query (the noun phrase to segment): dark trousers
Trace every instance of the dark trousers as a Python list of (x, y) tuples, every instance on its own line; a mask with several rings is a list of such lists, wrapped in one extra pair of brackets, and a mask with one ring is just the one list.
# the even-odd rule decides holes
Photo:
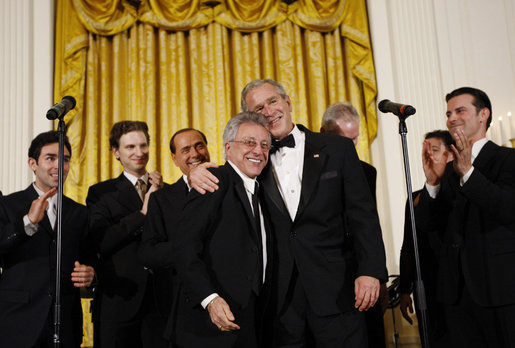
[(163, 337), (166, 320), (158, 310), (155, 303), (152, 282), (149, 281), (141, 308), (135, 318), (125, 321), (108, 322), (100, 320), (95, 326), (95, 347), (106, 348), (164, 348), (168, 347), (168, 343)]
[(365, 312), (365, 319), (368, 336), (369, 346), (371, 348), (386, 348), (386, 342), (384, 324), (383, 313), (379, 299), (374, 306)]
[[(72, 326), (73, 323), (65, 323), (61, 322), (59, 338), (60, 347), (66, 348), (71, 347), (79, 348), (82, 342), (82, 328), (78, 325)], [(32, 348), (55, 348), (54, 337), (55, 328), (54, 325), (54, 304), (51, 308), (48, 314), (47, 319), (44, 324), (42, 330), (36, 343)], [(73, 329), (67, 330), (63, 329), (63, 325), (67, 325), (69, 328), (71, 325)], [(1, 341), (0, 337), (0, 346), (2, 346)]]
[(274, 327), (274, 346), (284, 348), (296, 348), (306, 347), (314, 345), (318, 348), (349, 347), (355, 348), (368, 347), (368, 342), (366, 334), (366, 326), (363, 313), (356, 310), (351, 311), (328, 316), (320, 316), (316, 314), (310, 306), (305, 293), (304, 289), (298, 276), (298, 272), (295, 270), (292, 277), (284, 306), (276, 319)]
[(500, 348), (515, 347), (515, 305), (511, 305), (496, 307), (484, 307), (480, 306), (474, 302), (466, 288), (464, 288), (460, 299), (458, 303), (454, 305), (445, 305), (445, 315), (452, 347), (483, 348)]

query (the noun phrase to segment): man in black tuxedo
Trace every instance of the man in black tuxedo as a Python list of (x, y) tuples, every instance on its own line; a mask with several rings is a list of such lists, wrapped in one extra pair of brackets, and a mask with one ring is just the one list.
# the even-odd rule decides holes
[(515, 150), (499, 146), (487, 140), (485, 136), (491, 121), (492, 113), (490, 100), (484, 92), (475, 88), (463, 87), (447, 94), (447, 126), (456, 143), (450, 146), (455, 159), (447, 165), (445, 161), (432, 155), (428, 141), (424, 143), (423, 161), (426, 184), (420, 196), (418, 207), (421, 217), (417, 224), (425, 229), (424, 233), (431, 233), (435, 236), (440, 236), (442, 245), (439, 250), (438, 292), (439, 298), (444, 304), (445, 317), (453, 347), (515, 347), (515, 280), (512, 269), (515, 264)]
[(90, 231), (100, 257), (98, 273), (100, 280), (94, 302), (95, 346), (108, 348), (121, 347), (163, 347), (167, 344), (162, 337), (165, 321), (159, 314), (153, 300), (153, 280), (148, 281), (151, 276), (138, 259), (137, 254), (150, 194), (163, 186), (161, 174), (156, 171), (147, 173), (146, 167), (149, 149), (149, 135), (146, 123), (137, 121), (122, 121), (113, 125), (109, 140), (113, 154), (122, 164), (124, 171), (119, 177), (90, 186), (86, 201), (90, 214)]
[[(56, 253), (56, 231), (55, 233), (58, 177), (58, 148), (59, 134), (53, 130), (40, 134), (32, 140), (29, 150), (29, 166), (35, 175), (35, 182), (26, 189), (0, 198), (0, 265), (3, 271), (0, 281), (0, 347), (53, 347), (53, 324), (54, 316)], [(63, 196), (62, 209), (61, 300), (61, 314), (60, 341), (62, 347), (80, 347), (82, 340), (82, 315), (79, 288), (90, 286), (94, 277), (93, 267), (84, 265), (94, 263), (95, 253), (86, 244), (87, 224), (87, 208)], [(68, 173), (71, 154), (71, 146), (65, 137), (64, 160), (64, 181)]]
[(211, 171), (219, 178), (219, 188), (216, 192), (202, 195), (192, 190), (184, 208), (183, 217), (174, 234), (173, 249), (175, 264), (182, 283), (177, 319), (177, 344), (181, 347), (240, 347), (250, 348), (257, 347), (260, 337), (259, 328), (264, 306), (262, 302), (267, 265), (269, 261), (268, 252), (271, 242), (268, 233), (266, 214), (260, 207), (258, 196), (259, 191), (256, 179), (267, 163), (270, 146), (270, 135), (267, 129), (267, 121), (262, 115), (247, 112), (239, 114), (230, 119), (223, 134), (225, 152), (227, 160), (226, 164)]
[[(328, 133), (346, 137), (352, 140), (356, 148), (360, 134), (360, 117), (355, 107), (348, 102), (338, 102), (328, 107), (322, 118), (321, 133)], [(365, 319), (367, 328), (369, 347), (377, 348), (386, 347), (383, 316), (388, 304), (388, 294), (386, 282), (381, 282), (379, 299), (373, 307), (365, 312)], [(377, 172), (375, 168), (366, 162), (360, 160), (364, 172), (371, 192), (376, 201), (376, 182)], [(348, 264), (355, 264), (355, 252), (350, 247), (349, 252)], [(352, 236), (348, 235), (347, 244), (352, 244)]]
[[(275, 347), (303, 347), (306, 339), (306, 329), (310, 330), (317, 346), (324, 347), (346, 346), (353, 347), (367, 347), (366, 331), (362, 312), (375, 304), (379, 294), (380, 280), (386, 280), (385, 253), (375, 204), (352, 142), (348, 139), (329, 134), (314, 133), (292, 122), (290, 100), (281, 84), (272, 79), (251, 81), (242, 92), (242, 109), (260, 113), (267, 118), (270, 132), (275, 140), (274, 153), (270, 155), (270, 162), (259, 178), (263, 188), (265, 202), (270, 212), (276, 245), (274, 257), (274, 287), (276, 312), (274, 325)], [(190, 173), (191, 186), (200, 192), (217, 190), (216, 177), (207, 175), (200, 171)], [(345, 260), (345, 236), (348, 230), (354, 236), (353, 243), (358, 265), (356, 272), (349, 270)]]
[[(418, 206), (422, 190), (413, 192), (413, 201), (417, 234), (417, 242), (421, 273), (421, 278), (424, 284), (427, 312), (428, 341), (431, 348), (446, 348), (451, 346), (446, 333), (446, 327), (442, 304), (437, 301), (437, 281), (438, 259), (436, 251), (440, 249), (440, 240), (433, 234), (424, 233), (424, 226), (420, 226)], [(400, 255), (400, 301), (399, 306), (403, 317), (411, 326), (413, 322), (409, 314), (414, 312), (411, 296), (412, 291), (415, 297), (415, 305), (420, 337), (422, 337), (421, 312), (418, 306), (419, 301), (415, 292), (417, 277), (415, 263), (415, 255), (410, 213), (408, 204), (406, 204), (403, 242)], [(449, 162), (454, 160), (450, 146), (454, 141), (448, 130), (435, 130), (426, 134), (425, 139), (429, 144), (428, 149), (434, 158), (442, 158)], [(423, 347), (424, 341), (420, 340)]]
[(156, 296), (155, 300), (158, 310), (162, 317), (167, 318), (167, 324), (165, 329), (164, 336), (173, 346), (175, 342), (175, 324), (178, 295), (180, 285), (173, 262), (172, 243), (172, 234), (176, 231), (189, 190), (187, 179), (190, 170), (210, 159), (205, 135), (201, 131), (190, 128), (186, 128), (178, 131), (171, 137), (170, 144), (171, 156), (176, 166), (180, 168), (183, 176), (172, 185), (165, 184), (163, 188), (150, 195), (147, 214), (138, 255), (143, 265), (152, 270)]

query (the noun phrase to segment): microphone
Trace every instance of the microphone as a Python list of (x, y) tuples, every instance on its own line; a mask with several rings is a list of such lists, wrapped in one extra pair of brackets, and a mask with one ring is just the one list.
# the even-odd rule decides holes
[(63, 117), (66, 114), (76, 106), (76, 101), (74, 97), (70, 96), (67, 96), (63, 97), (62, 101), (56, 104), (50, 108), (46, 114), (47, 119), (52, 120)]
[(416, 113), (416, 109), (412, 106), (411, 105), (403, 104), (392, 102), (390, 100), (386, 99), (384, 100), (383, 100), (379, 103), (378, 107), (381, 112), (386, 113), (390, 112), (400, 117), (402, 117), (407, 118), (407, 117)]

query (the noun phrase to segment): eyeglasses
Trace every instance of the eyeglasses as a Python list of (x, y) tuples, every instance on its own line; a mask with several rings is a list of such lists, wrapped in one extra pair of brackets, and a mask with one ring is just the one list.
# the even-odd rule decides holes
[[(258, 144), (258, 142), (256, 140), (252, 139), (241, 139), (243, 140), (239, 140), (229, 141), (243, 144), (245, 146), (250, 149), (254, 149)], [(271, 145), (270, 143), (266, 141), (263, 141), (259, 143), (260, 148), (265, 151), (269, 151), (271, 147)]]

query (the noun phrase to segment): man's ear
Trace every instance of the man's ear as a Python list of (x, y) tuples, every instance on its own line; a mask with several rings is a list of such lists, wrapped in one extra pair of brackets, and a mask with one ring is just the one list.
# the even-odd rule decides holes
[(226, 158), (228, 154), (229, 154), (231, 146), (231, 143), (230, 142), (226, 142), (224, 145), (225, 152)]
[(29, 166), (33, 172), (35, 171), (37, 166), (37, 162), (34, 158), (30, 157), (29, 156), (28, 163)]
[(454, 160), (454, 153), (450, 150), (446, 150), (448, 155), (446, 156), (448, 156), (447, 159), (447, 163)]
[(119, 152), (117, 148), (112, 147), (111, 149), (113, 154), (118, 161), (120, 158)]
[(485, 107), (486, 108), (481, 109), (479, 115), (481, 119), (482, 123), (484, 123), (486, 127), (486, 122), (490, 116), (490, 112), (489, 109)]
[(293, 110), (292, 106), (291, 101), (288, 95), (287, 95), (285, 99), (286, 102), (289, 108), (289, 109), (290, 114)]

